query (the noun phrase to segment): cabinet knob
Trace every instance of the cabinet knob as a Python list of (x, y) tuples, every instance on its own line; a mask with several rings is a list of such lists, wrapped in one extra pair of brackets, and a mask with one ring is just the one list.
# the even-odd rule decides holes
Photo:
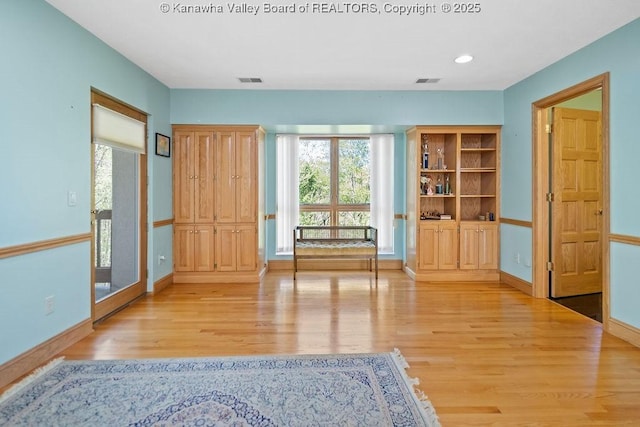
[(196, 175), (195, 174), (194, 179), (198, 179), (198, 176)]

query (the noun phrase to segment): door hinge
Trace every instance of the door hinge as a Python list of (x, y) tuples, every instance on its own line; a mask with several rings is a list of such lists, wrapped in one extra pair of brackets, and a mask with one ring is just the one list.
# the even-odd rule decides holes
[(549, 202), (553, 202), (555, 199), (554, 193), (547, 193), (546, 196), (546, 201)]
[(550, 261), (548, 262), (547, 263), (547, 271), (554, 271), (554, 263)]
[(552, 124), (546, 124), (545, 127), (545, 131), (547, 134), (551, 134), (553, 130)]

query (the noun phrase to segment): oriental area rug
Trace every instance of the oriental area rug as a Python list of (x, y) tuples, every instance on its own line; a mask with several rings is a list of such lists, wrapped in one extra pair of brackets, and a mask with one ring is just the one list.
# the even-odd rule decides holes
[(65, 361), (57, 359), (8, 390), (0, 398), (0, 425), (5, 426), (358, 426), (440, 426), (433, 407), (423, 394), (414, 390), (417, 381), (409, 379), (405, 371), (408, 366), (399, 350), (390, 353), (276, 356), (254, 356), (207, 358), (90, 361)]

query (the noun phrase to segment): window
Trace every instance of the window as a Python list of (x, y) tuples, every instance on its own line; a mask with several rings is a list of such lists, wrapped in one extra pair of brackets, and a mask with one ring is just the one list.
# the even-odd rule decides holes
[(362, 226), (370, 224), (370, 143), (369, 138), (299, 138), (299, 225), (352, 225)]
[(296, 225), (372, 225), (378, 229), (379, 249), (381, 253), (393, 253), (393, 135), (372, 135), (364, 137), (312, 137), (293, 135), (278, 135), (277, 140), (277, 254), (287, 254), (292, 252), (293, 238), (292, 232)]

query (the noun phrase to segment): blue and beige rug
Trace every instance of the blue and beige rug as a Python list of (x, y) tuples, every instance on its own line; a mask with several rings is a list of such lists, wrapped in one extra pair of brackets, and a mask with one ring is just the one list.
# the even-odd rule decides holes
[(408, 364), (397, 349), (391, 353), (377, 354), (313, 355), (216, 358), (85, 361), (54, 361), (0, 396), (0, 425), (16, 426), (439, 426), (435, 411), (424, 395), (413, 390), (418, 381), (408, 379), (405, 370)]

